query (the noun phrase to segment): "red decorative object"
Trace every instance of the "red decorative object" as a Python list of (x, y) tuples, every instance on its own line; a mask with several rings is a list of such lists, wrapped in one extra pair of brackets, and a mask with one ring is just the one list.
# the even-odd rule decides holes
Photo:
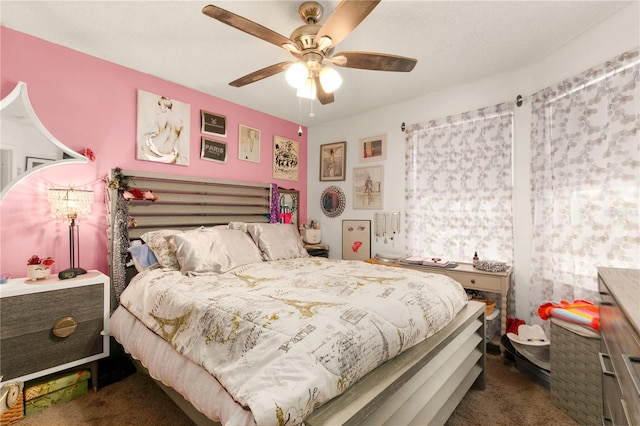
[(85, 156), (91, 161), (95, 161), (95, 155), (91, 149), (89, 148), (85, 148), (82, 153)]
[(138, 199), (143, 198), (143, 193), (140, 189), (136, 188), (132, 188), (124, 192), (123, 197), (126, 199)]
[(38, 256), (36, 255), (32, 255), (28, 260), (27, 265), (39, 265), (41, 264), (46, 267), (51, 267), (55, 262), (55, 260), (51, 257), (47, 257), (42, 259)]
[(41, 264), (47, 267), (52, 267), (55, 262), (54, 258), (48, 257), (42, 260), (41, 259)]
[(158, 197), (151, 191), (146, 191), (145, 193), (144, 191), (143, 197), (144, 199), (154, 201), (158, 199)]
[(281, 213), (280, 216), (282, 222), (286, 224), (290, 224), (293, 214), (291, 213)]
[(155, 201), (159, 198), (151, 191), (142, 192), (139, 188), (131, 188), (123, 193), (124, 200), (137, 199), (142, 199), (146, 200)]

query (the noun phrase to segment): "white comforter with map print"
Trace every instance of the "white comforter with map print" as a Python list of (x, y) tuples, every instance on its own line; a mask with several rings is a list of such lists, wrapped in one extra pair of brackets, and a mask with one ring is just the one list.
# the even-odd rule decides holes
[(283, 261), (261, 262), (243, 266), (219, 275), (185, 276), (176, 271), (151, 270), (138, 275), (121, 295), (121, 304), (149, 328), (170, 343), (177, 351), (214, 375), (237, 402), (251, 410), (258, 425), (300, 424), (315, 407), (338, 395), (364, 375), (389, 359), (435, 333), (449, 323), (466, 303), (465, 292), (459, 284), (446, 276), (359, 262), (316, 258), (304, 258)]

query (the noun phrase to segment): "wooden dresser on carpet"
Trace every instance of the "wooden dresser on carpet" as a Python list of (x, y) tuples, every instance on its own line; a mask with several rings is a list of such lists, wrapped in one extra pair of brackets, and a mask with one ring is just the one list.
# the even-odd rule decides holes
[(598, 278), (600, 297), (601, 347), (600, 360), (603, 374), (602, 381), (603, 405), (603, 425), (611, 424), (618, 425), (640, 425), (640, 270), (611, 268), (598, 268)]

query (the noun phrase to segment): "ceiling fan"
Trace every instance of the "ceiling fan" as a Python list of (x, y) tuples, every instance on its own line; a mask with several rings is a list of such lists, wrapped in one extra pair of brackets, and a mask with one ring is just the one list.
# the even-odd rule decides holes
[(351, 33), (369, 14), (381, 0), (343, 0), (336, 8), (323, 25), (318, 24), (323, 14), (323, 7), (315, 1), (307, 1), (301, 4), (298, 11), (304, 24), (293, 31), (289, 38), (250, 20), (214, 5), (205, 6), (202, 11), (206, 15), (249, 34), (262, 39), (284, 49), (294, 57), (294, 61), (281, 62), (250, 73), (229, 83), (232, 87), (241, 87), (285, 71), (288, 83), (299, 89), (298, 96), (313, 98), (317, 96), (322, 105), (335, 101), (333, 91), (341, 84), (341, 78), (335, 69), (322, 63), (327, 62), (340, 67), (369, 70), (410, 72), (417, 63), (417, 59), (382, 53), (347, 51), (334, 53), (335, 46)]

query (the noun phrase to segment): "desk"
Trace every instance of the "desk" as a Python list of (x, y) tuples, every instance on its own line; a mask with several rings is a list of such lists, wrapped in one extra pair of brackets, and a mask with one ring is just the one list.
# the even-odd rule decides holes
[(475, 269), (472, 264), (453, 262), (459, 265), (454, 268), (437, 267), (402, 263), (385, 263), (379, 262), (374, 259), (368, 259), (367, 262), (423, 271), (424, 272), (443, 274), (448, 276), (459, 282), (466, 289), (497, 293), (501, 295), (501, 336), (506, 334), (507, 310), (507, 297), (511, 281), (512, 267), (510, 267), (504, 272), (488, 272)]

